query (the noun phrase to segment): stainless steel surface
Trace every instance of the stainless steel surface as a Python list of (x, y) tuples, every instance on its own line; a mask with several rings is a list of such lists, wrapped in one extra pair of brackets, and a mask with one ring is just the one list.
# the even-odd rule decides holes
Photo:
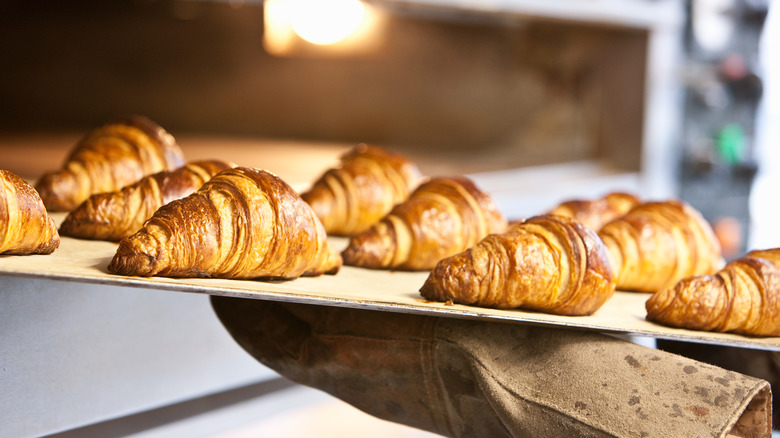
[[(0, 423), (0, 437), (14, 438), (49, 434), (144, 411), (277, 377), (275, 373), (257, 363), (232, 340), (213, 314), (207, 297), (89, 282), (64, 282), (44, 277), (31, 278), (0, 276)], [(8, 262), (8, 257), (1, 257), (0, 263)]]

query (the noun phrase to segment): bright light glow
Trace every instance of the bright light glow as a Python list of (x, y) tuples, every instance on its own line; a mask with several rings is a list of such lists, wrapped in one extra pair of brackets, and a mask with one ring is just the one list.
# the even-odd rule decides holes
[(380, 50), (384, 40), (384, 29), (387, 16), (380, 10), (370, 4), (365, 4), (358, 0), (264, 0), (264, 23), (263, 46), (268, 53), (277, 56), (330, 57), (349, 57), (370, 55)]
[(290, 49), (293, 44), (293, 40), (296, 35), (289, 25), (290, 17), (292, 13), (289, 7), (289, 2), (282, 0), (267, 0), (264, 5), (265, 11), (265, 16), (264, 20), (266, 29), (264, 37), (267, 48), (274, 52), (282, 53)]
[(737, 8), (736, 0), (696, 0), (693, 2), (692, 13), (693, 22), (692, 27), (693, 35), (700, 46), (706, 50), (714, 52), (725, 50), (728, 44), (732, 39), (735, 29), (735, 20), (733, 11)]
[(313, 44), (324, 45), (334, 44), (343, 40), (352, 34), (360, 26), (365, 10), (363, 4), (357, 0), (290, 0), (288, 10), (291, 27), (301, 38)]

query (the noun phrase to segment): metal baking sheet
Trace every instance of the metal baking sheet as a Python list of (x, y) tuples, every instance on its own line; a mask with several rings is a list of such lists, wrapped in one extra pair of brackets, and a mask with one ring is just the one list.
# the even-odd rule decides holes
[[(108, 273), (106, 268), (115, 252), (117, 245), (111, 242), (82, 240), (62, 237), (60, 247), (51, 255), (0, 256), (0, 275), (15, 276), (153, 289), (165, 291), (194, 293), (377, 310), (496, 321), (546, 325), (611, 333), (758, 349), (780, 351), (780, 337), (762, 338), (728, 334), (703, 332), (665, 327), (646, 320), (644, 304), (649, 294), (619, 291), (593, 315), (574, 317), (551, 315), (520, 310), (502, 310), (426, 301), (417, 292), (427, 277), (427, 272), (378, 271), (345, 266), (338, 274), (284, 281), (267, 281), (190, 278), (180, 279), (157, 277), (148, 278), (119, 276)], [(342, 247), (347, 243), (345, 239), (331, 238), (336, 247)], [(0, 278), (0, 292), (4, 288)]]

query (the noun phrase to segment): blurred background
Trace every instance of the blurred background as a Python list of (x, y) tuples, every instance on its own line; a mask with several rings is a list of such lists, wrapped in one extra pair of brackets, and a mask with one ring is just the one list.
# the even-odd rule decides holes
[[(222, 158), (272, 171), (301, 186), (312, 181), (354, 143), (368, 142), (408, 155), (427, 175), (468, 174), (492, 195), (511, 219), (536, 214), (569, 198), (599, 196), (611, 190), (631, 191), (646, 199), (678, 197), (695, 206), (714, 225), (729, 259), (750, 249), (780, 246), (777, 202), (780, 125), (777, 91), (778, 62), (767, 41), (777, 41), (776, 12), (767, 0), (379, 0), (372, 1), (236, 0), (0, 0), (0, 166), (32, 180), (58, 166), (81, 135), (110, 119), (129, 114), (145, 114), (175, 136), (189, 158)], [(140, 405), (93, 415), (89, 421), (96, 423), (151, 407)], [(48, 429), (20, 429), (37, 433), (85, 426), (88, 422), (81, 417), (64, 420)], [(182, 398), (173, 393), (166, 404)]]
[[(307, 1), (84, 0), (0, 1), (0, 132), (4, 166), (32, 179), (58, 165), (78, 136), (112, 118), (132, 113), (144, 114), (168, 130), (196, 155), (209, 153), (216, 138), (257, 155), (261, 139), (294, 156), (294, 144), (330, 146), (370, 142), (410, 155), (428, 174), (479, 173), (577, 162), (576, 166), (555, 166), (547, 177), (528, 172), (516, 174), (516, 191), (535, 192), (529, 200), (502, 193), (502, 202), (511, 216), (533, 215), (566, 197), (596, 196), (612, 186), (637, 192), (646, 198), (678, 196), (695, 205), (709, 219), (738, 234), (737, 253), (745, 249), (750, 227), (747, 198), (759, 167), (756, 125), (765, 79), (758, 48), (768, 9), (768, 0), (490, 1)], [(488, 190), (504, 192), (513, 178), (504, 174), (500, 185), (491, 175)], [(293, 176), (303, 184), (314, 179), (322, 165)], [(541, 198), (528, 178), (555, 185)], [(573, 175), (599, 180), (577, 184), (567, 180)], [(48, 160), (26, 160), (36, 153)], [(327, 35), (320, 42), (315, 32)]]

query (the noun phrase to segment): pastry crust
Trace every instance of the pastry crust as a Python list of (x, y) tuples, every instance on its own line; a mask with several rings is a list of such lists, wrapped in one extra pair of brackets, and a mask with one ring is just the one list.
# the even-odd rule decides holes
[(660, 291), (652, 295), (646, 302), (647, 319), (668, 326), (715, 332), (730, 332), (747, 335), (760, 336), (780, 336), (780, 248), (752, 251), (740, 258), (730, 262), (722, 269), (713, 275), (694, 276), (685, 278), (672, 287)]
[(342, 156), (340, 166), (327, 171), (305, 192), (301, 196), (313, 209), (322, 222), (327, 233), (333, 235), (350, 236), (366, 230), (385, 215), (397, 204), (405, 200), (423, 179), (422, 175), (416, 165), (405, 157), (371, 145), (359, 144)]
[(622, 192), (612, 192), (599, 199), (586, 200), (582, 199), (578, 199), (566, 201), (560, 204), (548, 212), (548, 214), (554, 214), (572, 218), (598, 232), (603, 225), (624, 215), (641, 202), (636, 196), (631, 194)]
[(71, 211), (93, 194), (118, 190), (127, 185), (134, 183), (147, 175), (166, 170), (173, 170), (185, 164), (183, 153), (172, 136), (159, 126), (143, 116), (133, 116), (128, 118), (113, 121), (91, 131), (75, 145), (60, 170), (46, 173), (40, 178), (35, 187), (49, 211)]
[(0, 233), (0, 254), (24, 255), (29, 254), (50, 254), (58, 248), (60, 240), (54, 221), (45, 208), (40, 197), (33, 187), (13, 172), (5, 170), (0, 170)]
[(598, 233), (607, 248), (617, 277), (617, 289), (644, 292), (654, 292), (673, 285), (683, 278), (691, 275), (712, 274), (723, 266), (724, 262), (718, 242), (711, 227), (698, 211), (681, 201), (671, 200), (660, 202), (649, 202), (640, 204), (623, 216), (603, 226)]
[(355, 266), (378, 269), (426, 270), (434, 267), (439, 260), (462, 251), (478, 242), (488, 234), (504, 231), (507, 225), (506, 219), (493, 202), (489, 195), (479, 190), (470, 178), (460, 177), (436, 177), (418, 187), (407, 200), (395, 206), (389, 214), (366, 231), (351, 237), (348, 247), (341, 253), (345, 264)]
[(60, 227), (60, 233), (66, 236), (87, 239), (118, 241), (133, 234), (163, 205), (191, 194), (217, 173), (235, 166), (234, 164), (218, 160), (194, 161), (176, 170), (159, 172), (145, 177), (140, 180), (117, 191), (94, 194), (67, 215)]
[(439, 262), (430, 274), (420, 291), (423, 297), (430, 300), (498, 308), (520, 308), (562, 315), (590, 315), (602, 306), (614, 293), (616, 285), (605, 247), (593, 230), (570, 218), (556, 215), (542, 215), (511, 225), (505, 233), (490, 235), (468, 250)]
[(329, 245), (324, 229), (312, 210), (289, 185), (271, 173), (241, 166), (218, 173), (193, 194), (162, 206), (137, 233), (121, 241), (114, 257), (108, 267), (109, 272), (123, 275), (146, 276), (242, 278), (274, 278), (289, 279), (337, 272), (341, 265), (341, 258)]

